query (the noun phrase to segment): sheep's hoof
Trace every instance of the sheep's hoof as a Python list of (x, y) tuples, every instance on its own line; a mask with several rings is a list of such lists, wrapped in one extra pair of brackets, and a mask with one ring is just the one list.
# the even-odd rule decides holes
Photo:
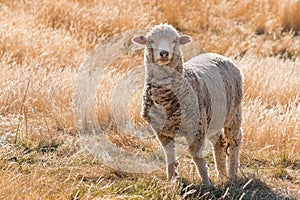
[(172, 181), (170, 182), (176, 181), (179, 177), (179, 175), (177, 171), (175, 170), (174, 174), (172, 175), (167, 175), (168, 181)]
[(203, 180), (202, 182), (204, 183), (202, 184), (208, 187), (212, 186), (211, 182), (208, 178), (208, 180)]
[(209, 187), (213, 186), (210, 182), (208, 183), (203, 183), (204, 186)]
[(238, 177), (236, 176), (232, 177), (229, 177), (228, 181), (226, 182), (232, 183), (238, 180)]
[(203, 183), (203, 188), (206, 190), (212, 190), (214, 188), (213, 184), (210, 183), (208, 184)]

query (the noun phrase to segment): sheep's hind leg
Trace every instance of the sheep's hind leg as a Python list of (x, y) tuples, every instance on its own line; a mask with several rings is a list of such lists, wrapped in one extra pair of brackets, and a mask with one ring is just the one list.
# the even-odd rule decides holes
[(160, 141), (160, 142), (163, 147), (166, 157), (166, 166), (167, 176), (168, 180), (172, 180), (172, 179), (176, 178), (177, 174), (175, 170), (176, 165), (175, 158), (175, 142), (174, 138), (168, 137), (169, 136), (159, 135), (158, 137)]
[(240, 127), (240, 126), (237, 127), (225, 128), (225, 134), (229, 141), (229, 167), (228, 171), (229, 173), (229, 177), (230, 181), (236, 179), (239, 166), (239, 156), (240, 146), (242, 138), (242, 131)]
[(220, 182), (225, 182), (228, 177), (227, 178), (226, 156), (226, 152), (227, 144), (225, 136), (223, 132), (224, 131), (221, 131), (220, 136), (217, 141), (214, 145), (213, 155), (214, 157), (215, 167), (218, 173), (218, 178), (222, 181)]
[(199, 174), (202, 179), (203, 183), (206, 185), (211, 185), (209, 178), (208, 169), (203, 154), (203, 150), (205, 142), (205, 138), (195, 138), (191, 144), (189, 146), (189, 150), (197, 169)]

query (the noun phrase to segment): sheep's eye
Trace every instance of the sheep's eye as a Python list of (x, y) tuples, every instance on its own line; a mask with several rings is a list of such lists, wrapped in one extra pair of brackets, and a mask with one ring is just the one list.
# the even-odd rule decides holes
[(154, 40), (152, 40), (148, 41), (152, 44), (154, 44)]
[(174, 41), (173, 39), (173, 43), (176, 43), (177, 42), (176, 38)]

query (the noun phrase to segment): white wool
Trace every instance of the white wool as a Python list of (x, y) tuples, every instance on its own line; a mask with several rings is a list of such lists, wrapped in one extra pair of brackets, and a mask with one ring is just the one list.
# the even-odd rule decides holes
[(203, 54), (195, 57), (190, 60), (186, 63), (188, 65), (201, 66), (201, 71), (196, 73), (198, 78), (203, 80), (205, 83), (209, 93), (211, 101), (212, 116), (208, 127), (207, 138), (211, 140), (212, 143), (215, 143), (219, 136), (217, 133), (224, 127), (225, 120), (226, 116), (227, 106), (227, 100), (225, 86), (222, 77), (220, 73), (220, 69), (216, 65), (212, 65), (210, 62), (211, 56), (207, 56), (207, 54)]

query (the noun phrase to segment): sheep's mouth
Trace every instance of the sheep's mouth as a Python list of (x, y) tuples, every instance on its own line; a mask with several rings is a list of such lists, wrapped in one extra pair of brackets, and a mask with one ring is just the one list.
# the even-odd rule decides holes
[(167, 57), (163, 57), (159, 59), (164, 62), (165, 61), (169, 61), (169, 58)]
[(163, 57), (163, 58), (158, 59), (156, 62), (160, 65), (165, 65), (169, 63), (170, 63), (170, 59), (168, 58)]

